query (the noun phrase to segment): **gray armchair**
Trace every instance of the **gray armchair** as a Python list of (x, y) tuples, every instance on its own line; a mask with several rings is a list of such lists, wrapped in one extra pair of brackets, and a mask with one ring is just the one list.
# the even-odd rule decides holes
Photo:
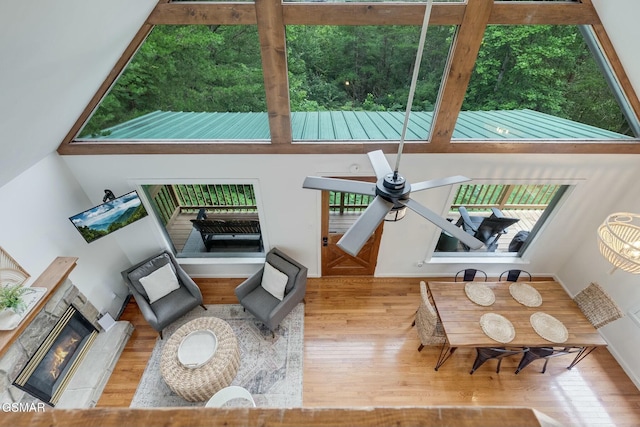
[(261, 286), (264, 270), (264, 266), (237, 287), (235, 293), (241, 305), (265, 325), (273, 333), (281, 322), (293, 309), (299, 303), (304, 299), (306, 291), (307, 268), (276, 248), (272, 248), (266, 255), (266, 263), (288, 276), (283, 299), (279, 300)]
[[(159, 334), (162, 340), (162, 330), (177, 319), (199, 305), (206, 309), (200, 289), (181, 267), (170, 252), (165, 251), (160, 254), (149, 258), (129, 268), (121, 273), (123, 278), (135, 299), (143, 316), (147, 321)], [(168, 264), (171, 265), (179, 284), (178, 288), (151, 303), (150, 298), (140, 280)]]

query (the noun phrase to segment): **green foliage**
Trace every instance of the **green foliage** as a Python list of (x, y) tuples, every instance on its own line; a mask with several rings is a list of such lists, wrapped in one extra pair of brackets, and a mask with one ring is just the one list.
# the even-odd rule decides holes
[(631, 134), (623, 116), (577, 27), (573, 26), (496, 26), (487, 27), (462, 110), (496, 110), (529, 109), (619, 132)]
[[(156, 26), (82, 132), (81, 136), (108, 134), (107, 128), (154, 111), (239, 112), (265, 112), (266, 106), (260, 47), (256, 26), (237, 25), (233, 26)], [(631, 132), (576, 26), (508, 26), (494, 25), (487, 28), (462, 108), (466, 110), (530, 109), (624, 133)], [(286, 32), (291, 111), (363, 110), (372, 111), (405, 111), (420, 29), (416, 26), (287, 26)], [(450, 26), (431, 26), (428, 31), (413, 107), (413, 111), (433, 111), (450, 47), (457, 28)]]
[(25, 308), (25, 304), (23, 299), (23, 295), (29, 290), (18, 283), (17, 285), (12, 285), (0, 286), (0, 310), (9, 309), (19, 313)]
[[(293, 84), (290, 77), (292, 111), (307, 111), (309, 105), (317, 104), (320, 110), (338, 110), (401, 111), (405, 110), (420, 29), (416, 27), (398, 26), (365, 27), (351, 26), (345, 27), (327, 26), (288, 26), (287, 39), (289, 70), (295, 80)], [(451, 27), (431, 27), (428, 33), (413, 110), (431, 111), (435, 102), (453, 31)]]

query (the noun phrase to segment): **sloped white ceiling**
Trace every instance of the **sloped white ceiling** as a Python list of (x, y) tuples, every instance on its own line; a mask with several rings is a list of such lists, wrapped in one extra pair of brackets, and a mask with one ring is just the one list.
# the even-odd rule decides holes
[[(155, 0), (3, 0), (0, 4), (0, 187), (55, 150), (155, 5)], [(636, 0), (593, 0), (636, 90), (640, 90), (640, 58), (637, 54), (636, 41), (640, 39), (640, 27), (635, 21), (640, 12), (640, 3)]]
[(78, 117), (156, 4), (155, 0), (28, 0), (3, 0), (0, 4), (0, 187), (55, 150)]

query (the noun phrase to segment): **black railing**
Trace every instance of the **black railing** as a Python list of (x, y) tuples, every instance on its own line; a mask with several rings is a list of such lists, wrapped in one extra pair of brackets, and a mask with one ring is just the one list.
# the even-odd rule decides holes
[(376, 196), (371, 196), (359, 194), (330, 191), (329, 198), (329, 209), (330, 213), (338, 214), (353, 213), (359, 213), (365, 210), (374, 198)]
[(167, 185), (145, 186), (155, 205), (158, 214), (165, 226), (178, 214), (183, 212), (192, 213), (197, 213), (202, 207), (209, 212), (233, 213), (237, 212), (248, 213), (257, 213), (257, 203), (254, 189), (251, 184), (167, 184)]

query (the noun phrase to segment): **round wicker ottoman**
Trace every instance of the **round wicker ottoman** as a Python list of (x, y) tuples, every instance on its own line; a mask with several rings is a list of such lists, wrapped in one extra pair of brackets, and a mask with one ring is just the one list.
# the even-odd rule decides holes
[[(211, 396), (221, 389), (230, 385), (237, 373), (240, 363), (240, 358), (237, 340), (229, 324), (221, 319), (213, 317), (203, 317), (191, 321), (180, 327), (168, 340), (164, 347), (161, 358), (160, 368), (163, 379), (172, 391), (186, 400), (192, 402), (208, 400)], [(211, 330), (217, 338), (217, 347), (215, 353), (206, 363), (196, 368), (189, 368), (182, 365), (178, 358), (178, 349), (183, 339), (191, 333), (200, 330)]]

